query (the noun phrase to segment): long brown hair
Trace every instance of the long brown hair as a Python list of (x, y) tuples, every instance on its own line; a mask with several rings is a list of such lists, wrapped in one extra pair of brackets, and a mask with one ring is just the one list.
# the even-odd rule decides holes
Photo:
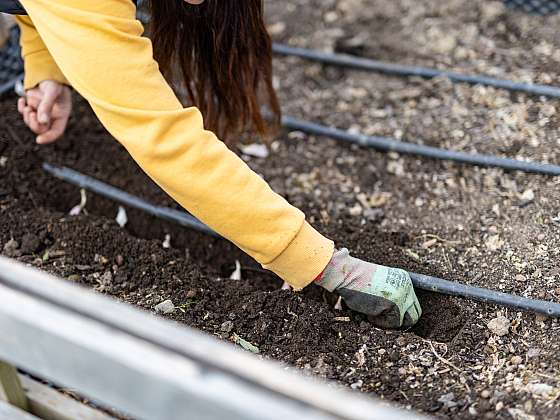
[[(154, 55), (163, 73), (171, 81), (182, 81), (189, 101), (200, 109), (204, 117), (206, 128), (214, 131), (229, 145), (235, 144), (241, 131), (250, 131), (261, 135), (266, 139), (280, 124), (280, 109), (272, 82), (272, 62), (271, 41), (264, 23), (262, 0), (206, 0), (202, 5), (191, 5), (182, 0), (150, 0), (151, 17), (149, 29), (154, 48)], [(266, 122), (262, 112), (263, 106), (272, 117)]]

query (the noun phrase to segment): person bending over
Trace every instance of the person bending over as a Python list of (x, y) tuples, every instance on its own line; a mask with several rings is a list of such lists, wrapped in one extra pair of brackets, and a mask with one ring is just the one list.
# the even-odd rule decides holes
[[(307, 222), (303, 213), (277, 194), (233, 152), (226, 147), (244, 130), (267, 137), (280, 121), (280, 110), (272, 84), (271, 42), (264, 25), (262, 0), (151, 0), (150, 39), (142, 36), (144, 28), (135, 17), (136, 8), (132, 0), (0, 0), (0, 11), (19, 14), (17, 21), (21, 29), (22, 54), (25, 62), (25, 98), (19, 98), (18, 109), (39, 144), (51, 144), (63, 134), (71, 111), (71, 86), (87, 100), (103, 125), (126, 149), (145, 172), (165, 191), (192, 214), (298, 290), (314, 283), (341, 295), (349, 308), (369, 316), (373, 323), (384, 328), (410, 328), (422, 314), (409, 274), (404, 270), (382, 266), (351, 257), (347, 249), (335, 249), (333, 241), (323, 236)], [(184, 108), (167, 81), (182, 82), (182, 91), (193, 107)], [(274, 116), (269, 124), (265, 123), (260, 107), (265, 107)], [(219, 141), (215, 133), (226, 141)]]

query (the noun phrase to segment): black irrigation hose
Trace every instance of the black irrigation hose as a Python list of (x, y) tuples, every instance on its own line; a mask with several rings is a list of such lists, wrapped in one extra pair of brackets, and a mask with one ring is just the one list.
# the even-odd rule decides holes
[(503, 168), (509, 170), (513, 170), (550, 175), (560, 175), (560, 165), (528, 162), (509, 158), (503, 158), (490, 155), (472, 154), (433, 147), (404, 142), (389, 138), (362, 134), (354, 134), (346, 131), (291, 117), (285, 115), (282, 120), (282, 125), (288, 129), (301, 131), (309, 134), (327, 136), (342, 141), (385, 151), (391, 151), (408, 154), (413, 154), (435, 159), (448, 160), (475, 165)]
[(14, 90), (15, 87), (17, 83), (21, 78), (21, 76), (18, 76), (12, 80), (5, 83), (0, 84), (0, 97), (10, 91)]
[(518, 82), (478, 75), (471, 75), (448, 71), (416, 66), (409, 66), (353, 56), (345, 54), (335, 54), (309, 49), (294, 47), (282, 44), (273, 43), (273, 51), (279, 55), (294, 56), (320, 63), (345, 67), (372, 72), (378, 72), (391, 75), (407, 77), (410, 76), (416, 76), (424, 78), (431, 78), (443, 76), (449, 78), (452, 82), (474, 84), (479, 84), (512, 91), (522, 92), (534, 95), (545, 96), (556, 98), (560, 98), (560, 88), (553, 86)]
[(411, 272), (410, 275), (415, 287), (420, 289), (455, 296), (459, 296), (491, 304), (496, 304), (534, 312), (554, 317), (560, 317), (560, 303), (531, 299), (509, 294), (472, 286)]
[(68, 168), (64, 167), (57, 167), (43, 162), (43, 169), (47, 172), (55, 177), (110, 199), (114, 201), (145, 212), (167, 221), (173, 222), (211, 236), (218, 237), (220, 236), (211, 229), (194, 217), (182, 211), (160, 206), (153, 205), (138, 197), (88, 176)]
[[(137, 197), (90, 177), (65, 167), (57, 167), (44, 163), (42, 168), (50, 174), (60, 179), (91, 191), (126, 205), (139, 209), (166, 220), (218, 237), (220, 236), (198, 220), (184, 212), (153, 205)], [(560, 303), (539, 300), (535, 300), (485, 289), (411, 272), (410, 274), (415, 287), (419, 289), (461, 297), (468, 298), (486, 303), (491, 303), (534, 312), (554, 317), (560, 317)]]

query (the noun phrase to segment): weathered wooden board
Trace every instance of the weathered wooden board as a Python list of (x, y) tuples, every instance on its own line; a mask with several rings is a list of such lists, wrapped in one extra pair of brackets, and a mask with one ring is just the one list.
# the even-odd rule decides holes
[(388, 405), (302, 377), (194, 330), (178, 326), (126, 305), (82, 289), (0, 257), (0, 337), (0, 357), (38, 375), (78, 390), (85, 395), (141, 418), (160, 419), (179, 418), (232, 419), (277, 419), (294, 418), (317, 419), (401, 419), (419, 417), (406, 412), (398, 411)]
[(13, 366), (0, 360), (0, 387), (2, 390), (3, 397), (5, 398), (6, 402), (22, 410), (27, 411), (29, 407), (27, 398), (20, 382), (17, 369)]
[(115, 418), (100, 411), (94, 409), (77, 401), (72, 398), (61, 393), (50, 387), (21, 374), (20, 380), (29, 402), (29, 411), (43, 420), (113, 420)]
[(17, 408), (11, 405), (4, 401), (0, 400), (0, 420), (40, 420), (39, 418)]

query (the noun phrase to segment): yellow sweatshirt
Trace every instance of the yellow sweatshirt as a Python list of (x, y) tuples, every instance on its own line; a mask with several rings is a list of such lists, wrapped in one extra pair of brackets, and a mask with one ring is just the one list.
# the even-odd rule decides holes
[(22, 52), (25, 62), (25, 87), (30, 88), (47, 78), (68, 83), (89, 102), (102, 124), (127, 150), (147, 174), (188, 211), (296, 288), (303, 288), (324, 270), (333, 253), (333, 243), (320, 234), (306, 222), (304, 214), (271, 189), (264, 181), (210, 132), (204, 130), (202, 117), (197, 108), (184, 108), (162, 76), (153, 58), (151, 41), (142, 36), (143, 26), (135, 18), (135, 8), (131, 0), (20, 0), (29, 17), (17, 17), (22, 33)]

